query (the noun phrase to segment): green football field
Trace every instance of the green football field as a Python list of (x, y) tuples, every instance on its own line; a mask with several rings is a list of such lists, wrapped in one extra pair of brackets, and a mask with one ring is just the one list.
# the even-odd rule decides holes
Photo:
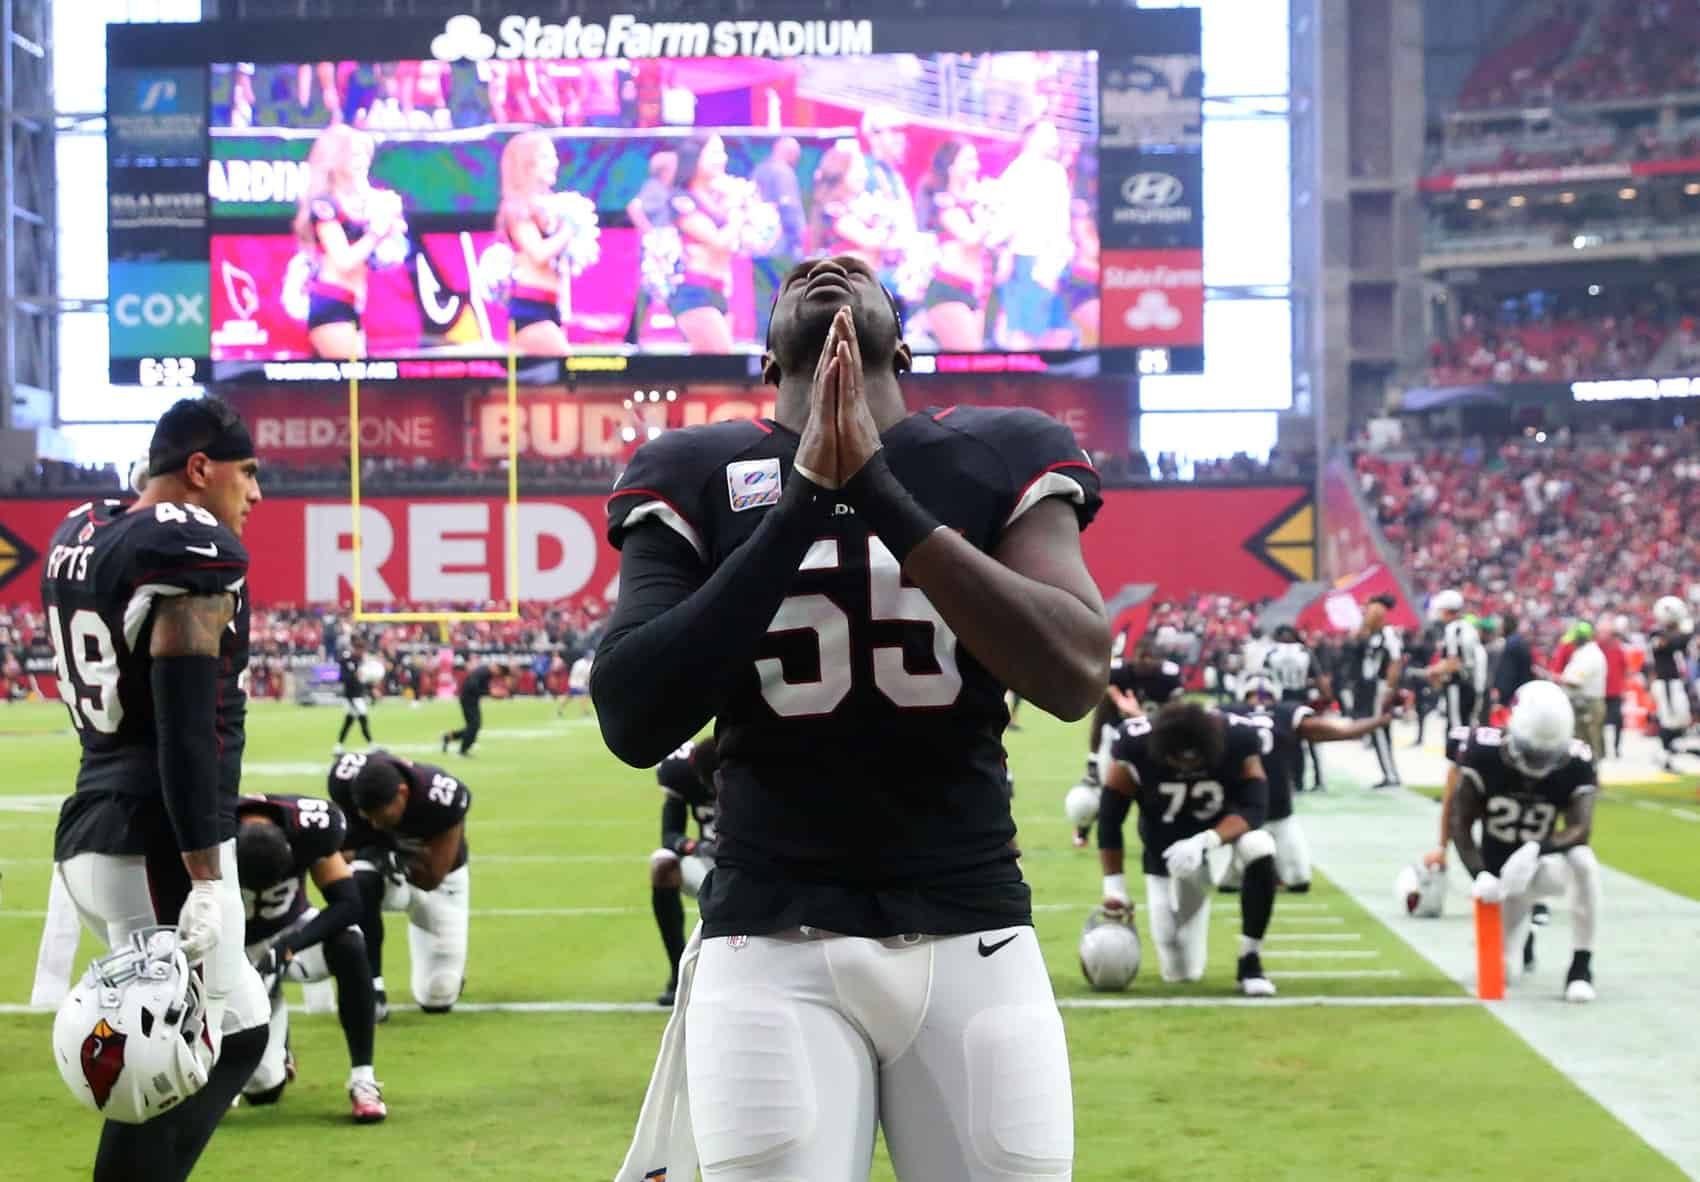
[[(1164, 987), (1150, 966), (1127, 992), (1096, 1008), (1075, 964), (1075, 939), (1099, 888), (1095, 854), (1072, 849), (1059, 801), (1083, 764), (1084, 733), (1029, 711), (1009, 741), (1024, 869), (1035, 889), (1038, 926), (1069, 1030), (1076, 1099), (1077, 1180), (1182, 1179), (1509, 1179), (1672, 1179), (1684, 1176), (1325, 879), (1312, 894), (1279, 902), (1265, 960), (1285, 998), (1361, 999), (1366, 1005), (1254, 1007), (1181, 1003), (1231, 1000), (1236, 913), (1232, 898), (1215, 905), (1210, 976), (1196, 987)], [(204, 1159), (197, 1177), (317, 1181), (331, 1171), (437, 1179), (609, 1179), (622, 1157), (665, 1019), (656, 1008), (594, 1013), (568, 1003), (649, 1003), (667, 972), (650, 913), (646, 858), (657, 842), (660, 799), (652, 773), (624, 768), (603, 750), (593, 722), (533, 701), (489, 703), (485, 736), (474, 759), (442, 758), (472, 786), (472, 932), (465, 1009), (437, 1018), (400, 1008), (378, 1032), (377, 1068), (392, 1115), (382, 1126), (354, 1127), (343, 1090), (348, 1067), (334, 1015), (296, 1015), (292, 1041), (302, 1073), (276, 1108), (234, 1110)], [(49, 1059), (49, 1015), (25, 1012), (49, 880), (54, 808), (72, 778), (77, 748), (57, 705), (0, 706), (0, 873), (0, 1064), (0, 1178), (21, 1180), (86, 1178), (99, 1123), (67, 1095)], [(1682, 893), (1700, 897), (1700, 869), (1673, 810), (1699, 816), (1690, 784), (1610, 792), (1599, 847), (1606, 862)], [(251, 713), (245, 783), (249, 789), (321, 793), (340, 712), (263, 704)], [(434, 702), (418, 709), (386, 704), (373, 717), (380, 741), (428, 761), (456, 707)], [(407, 944), (396, 916), (385, 948), (391, 1001), (407, 1001)], [(79, 969), (96, 950), (85, 936)]]

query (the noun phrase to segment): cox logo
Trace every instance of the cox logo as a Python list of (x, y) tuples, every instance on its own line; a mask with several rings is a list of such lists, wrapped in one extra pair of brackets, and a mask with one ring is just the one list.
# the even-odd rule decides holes
[(1124, 204), (1138, 208), (1156, 209), (1174, 205), (1182, 198), (1184, 191), (1182, 183), (1175, 177), (1167, 173), (1145, 172), (1127, 177), (1121, 184), (1120, 193)]
[(206, 325), (205, 294), (157, 291), (145, 294), (126, 293), (118, 297), (113, 306), (113, 315), (119, 324), (126, 327), (139, 327), (143, 325), (158, 328), (181, 325)]

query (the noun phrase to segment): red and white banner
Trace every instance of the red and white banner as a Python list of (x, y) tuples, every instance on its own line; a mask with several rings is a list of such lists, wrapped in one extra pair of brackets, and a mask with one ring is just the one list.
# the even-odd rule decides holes
[[(1083, 536), (1086, 559), (1107, 598), (1129, 585), (1152, 584), (1163, 599), (1208, 592), (1258, 599), (1279, 595), (1292, 581), (1259, 554), (1259, 540), (1272, 522), (1283, 520), (1309, 496), (1302, 485), (1249, 488), (1176, 487), (1110, 491), (1098, 520)], [(479, 605), (507, 600), (509, 564), (505, 501), (494, 497), (374, 498), (362, 503), (360, 578), (363, 598), (374, 606), (403, 601)], [(259, 604), (350, 603), (355, 572), (352, 510), (346, 500), (272, 497), (261, 502), (248, 523), (245, 540), (252, 557), (248, 587)], [(619, 556), (604, 540), (604, 500), (601, 496), (523, 497), (517, 511), (518, 545), (514, 561), (523, 598), (540, 600), (607, 595), (615, 583)], [(36, 601), (40, 575), (39, 560), (55, 528), (76, 502), (69, 499), (0, 501), (0, 539), (16, 554), (0, 565), (0, 602)]]
[[(351, 453), (347, 392), (262, 389), (235, 392), (229, 396), (249, 427), (259, 458), (289, 464), (331, 464), (347, 461)], [(361, 399), (360, 443), (366, 454), (386, 457), (440, 459), (462, 459), (465, 450), (462, 399), (458, 393), (446, 397), (434, 391), (368, 387)]]
[(1104, 250), (1102, 256), (1101, 323), (1104, 347), (1133, 347), (1202, 346), (1204, 290), (1201, 250), (1166, 249), (1162, 250)]
[(1700, 173), (1700, 158), (1674, 158), (1654, 160), (1625, 161), (1550, 167), (1435, 174), (1421, 178), (1417, 185), (1422, 192), (1452, 192), (1506, 187), (1588, 183), (1667, 175), (1686, 175)]

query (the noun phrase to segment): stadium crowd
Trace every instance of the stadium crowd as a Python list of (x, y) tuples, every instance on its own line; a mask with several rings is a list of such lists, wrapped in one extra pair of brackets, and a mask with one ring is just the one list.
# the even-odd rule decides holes
[(1429, 381), (1438, 386), (1480, 382), (1557, 381), (1607, 377), (1645, 376), (1699, 357), (1694, 310), (1700, 307), (1691, 293), (1664, 293), (1643, 289), (1601, 298), (1569, 298), (1562, 294), (1534, 293), (1509, 298), (1466, 294), (1453, 328), (1429, 344)]

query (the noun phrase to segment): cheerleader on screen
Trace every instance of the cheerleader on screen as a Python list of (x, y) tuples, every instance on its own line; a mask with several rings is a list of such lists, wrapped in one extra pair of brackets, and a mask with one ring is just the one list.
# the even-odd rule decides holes
[(340, 123), (320, 133), (308, 155), (309, 181), (294, 219), (294, 232), (311, 256), (314, 268), (308, 288), (308, 337), (316, 357), (340, 360), (366, 356), (366, 344), (361, 324), (371, 268), (406, 256), (406, 228), (399, 194), (369, 185), (374, 143), (368, 134)]
[(561, 216), (554, 188), (559, 173), (559, 158), (553, 141), (542, 131), (527, 131), (514, 136), (504, 148), (500, 164), (502, 195), (496, 227), (515, 251), (508, 307), (518, 353), (529, 356), (564, 356), (570, 351), (561, 308), (570, 306), (570, 271), (560, 260), (577, 231), (573, 222)]

